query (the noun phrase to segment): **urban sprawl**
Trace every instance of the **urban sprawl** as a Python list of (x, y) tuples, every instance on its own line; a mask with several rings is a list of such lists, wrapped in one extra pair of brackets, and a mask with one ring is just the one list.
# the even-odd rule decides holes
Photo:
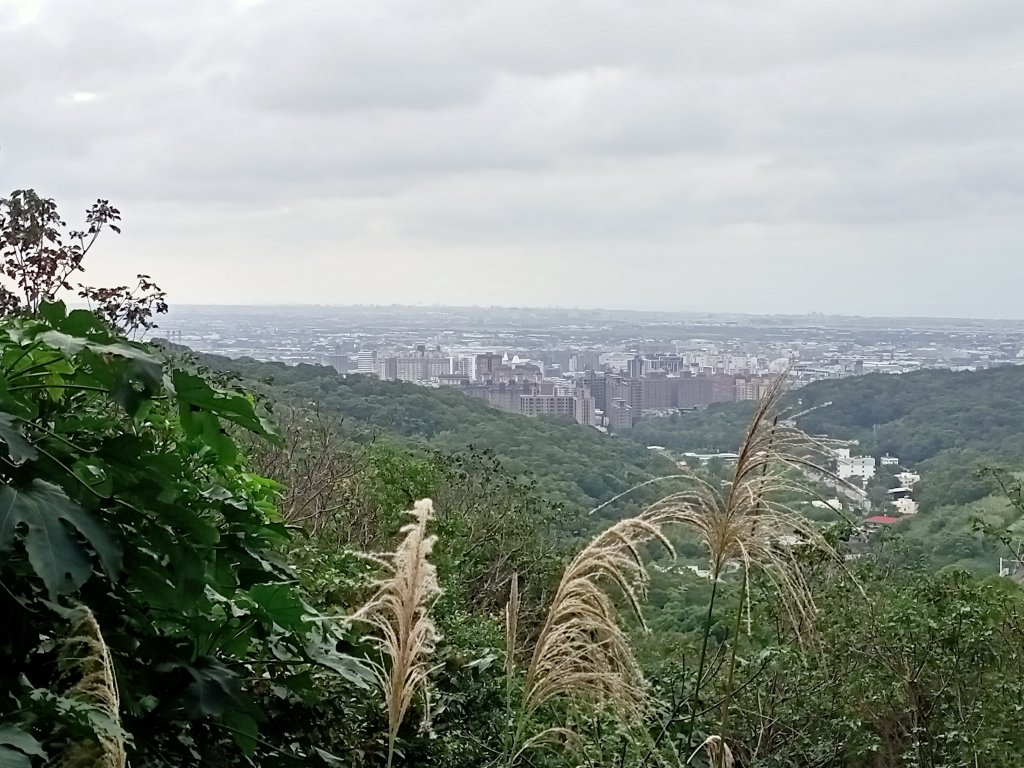
[(357, 373), (433, 387), (454, 387), (497, 408), (529, 416), (558, 415), (574, 417), (579, 423), (614, 432), (630, 428), (637, 420), (706, 407), (712, 403), (760, 399), (775, 374), (789, 369), (795, 387), (817, 380), (874, 373), (902, 373), (925, 368), (974, 369), (1024, 363), (1024, 325), (1000, 321), (854, 318), (807, 315), (794, 317), (498, 308), (358, 307), (184, 307), (163, 324), (162, 333), (197, 350), (294, 364), (309, 363), (331, 366), (341, 373)]
[[(453, 388), (502, 410), (529, 416), (564, 416), (605, 432), (623, 432), (639, 421), (700, 409), (714, 403), (760, 399), (778, 372), (789, 371), (794, 387), (820, 380), (877, 373), (898, 374), (929, 368), (971, 370), (1024, 363), (1024, 323), (949, 319), (897, 319), (808, 316), (709, 315), (551, 309), (380, 307), (183, 307), (161, 323), (160, 334), (199, 351), (278, 362), (331, 366), (341, 374), (363, 375), (433, 387)], [(835, 483), (824, 477), (812, 478), (832, 486), (837, 497), (812, 504), (859, 511), (865, 535), (918, 510), (912, 491), (921, 476), (892, 456), (861, 456), (854, 445), (834, 450), (831, 469), (845, 482)], [(873, 508), (866, 492), (879, 467), (889, 466), (892, 483), (884, 509)], [(731, 460), (732, 454), (677, 456), (678, 461)]]

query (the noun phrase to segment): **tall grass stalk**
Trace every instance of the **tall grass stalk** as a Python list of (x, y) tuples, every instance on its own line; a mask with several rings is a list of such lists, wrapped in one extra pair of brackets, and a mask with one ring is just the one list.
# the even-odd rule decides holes
[(527, 668), (511, 746), (507, 755), (507, 765), (514, 765), (527, 749), (552, 740), (576, 738), (567, 728), (550, 728), (527, 738), (528, 723), (539, 709), (557, 699), (609, 710), (626, 723), (637, 723), (647, 701), (644, 680), (618, 616), (615, 598), (606, 591), (611, 586), (642, 625), (640, 606), (648, 584), (648, 575), (640, 549), (652, 542), (675, 554), (661, 527), (674, 521), (671, 511), (653, 511), (619, 522), (600, 534), (575, 556), (565, 570), (550, 605)]
[(417, 691), (421, 691), (425, 705), (429, 703), (427, 685), (430, 670), (429, 661), (439, 637), (429, 612), (440, 593), (436, 569), (428, 559), (437, 537), (427, 534), (427, 526), (433, 515), (432, 500), (425, 499), (416, 502), (411, 513), (414, 519), (400, 530), (405, 536), (396, 550), (387, 559), (387, 573), (377, 584), (377, 592), (354, 618), (370, 625), (379, 632), (370, 639), (382, 654), (381, 662), (375, 665), (375, 674), (383, 694), (388, 716), (388, 768), (392, 765), (398, 732)]
[(726, 682), (725, 696), (723, 700), (721, 724), (719, 731), (722, 738), (728, 738), (729, 717), (731, 709), (737, 653), (741, 634), (741, 624), (744, 604), (742, 598), (747, 589), (748, 574), (744, 569), (740, 591), (740, 598), (737, 602), (729, 664)]
[[(743, 575), (736, 625), (737, 636), (745, 606), (748, 633), (751, 619), (749, 605), (750, 576), (756, 571), (764, 575), (773, 586), (798, 638), (805, 641), (815, 608), (813, 596), (796, 556), (801, 549), (813, 549), (840, 563), (842, 559), (811, 521), (794, 509), (777, 500), (783, 495), (816, 496), (799, 474), (835, 478), (822, 464), (829, 444), (806, 435), (794, 423), (799, 415), (780, 412), (780, 402), (786, 390), (787, 376), (780, 376), (775, 380), (757, 407), (740, 448), (731, 480), (722, 487), (684, 468), (691, 481), (687, 490), (668, 495), (646, 509), (645, 514), (667, 514), (694, 532), (707, 551), (712, 592), (705, 620), (687, 731), (687, 748), (692, 748), (696, 714), (699, 710), (716, 599), (721, 595), (717, 586), (730, 568), (739, 568)], [(656, 743), (663, 739), (676, 713), (672, 713)]]
[[(526, 725), (541, 706), (557, 698), (609, 708), (624, 722), (636, 722), (646, 703), (643, 680), (625, 634), (619, 624), (614, 600), (605, 591), (606, 584), (616, 585), (625, 602), (642, 623), (639, 605), (648, 581), (639, 548), (654, 540), (671, 552), (673, 548), (660, 529), (667, 524), (680, 524), (694, 532), (707, 551), (712, 592), (707, 611), (687, 731), (687, 748), (692, 746), (720, 582), (730, 569), (739, 568), (743, 575), (735, 624), (735, 636), (739, 636), (744, 614), (750, 632), (750, 577), (757, 570), (769, 580), (799, 639), (805, 641), (816, 605), (798, 560), (798, 551), (812, 549), (839, 563), (842, 559), (813, 523), (778, 499), (786, 495), (816, 496), (798, 473), (834, 478), (822, 460), (828, 445), (801, 432), (793, 421), (799, 414), (781, 414), (779, 409), (788, 379), (780, 375), (761, 400), (740, 447), (731, 481), (723, 487), (683, 467), (681, 477), (690, 481), (686, 490), (669, 494), (637, 516), (617, 523), (592, 541), (567, 567), (550, 607), (527, 670), (509, 765), (514, 764), (524, 749), (560, 727), (524, 740)], [(705, 739), (695, 753), (704, 748), (718, 765), (732, 764), (732, 753), (719, 735)], [(655, 740), (648, 740), (648, 751), (640, 764), (647, 764), (676, 718), (676, 708)], [(734, 642), (729, 685), (735, 668)]]

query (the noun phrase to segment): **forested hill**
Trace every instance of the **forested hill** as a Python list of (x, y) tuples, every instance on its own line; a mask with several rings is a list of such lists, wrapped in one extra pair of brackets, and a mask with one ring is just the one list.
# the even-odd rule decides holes
[[(985, 496), (991, 489), (987, 482), (975, 476), (975, 470), (985, 466), (1024, 467), (1024, 367), (1004, 367), (976, 372), (929, 370), (899, 375), (876, 374), (811, 384), (790, 395), (796, 409), (816, 408), (800, 420), (800, 427), (811, 433), (859, 441), (861, 453), (879, 456), (886, 453), (898, 457), (903, 465), (920, 470), (924, 479), (917, 494), (924, 510), (943, 504), (962, 504)], [(698, 414), (642, 423), (632, 433), (638, 442), (659, 444), (678, 450), (732, 450), (738, 444), (751, 411), (751, 403), (719, 405)]]
[[(457, 392), (354, 375), (343, 376), (326, 366), (272, 363), (207, 356), (203, 359), (214, 368), (234, 371), (248, 381), (268, 384), (277, 397), (318, 403), (324, 410), (345, 418), (353, 426), (381, 430), (384, 435), (408, 444), (451, 452), (474, 448), (492, 450), (511, 474), (535, 477), (543, 496), (577, 509), (596, 505), (642, 480), (671, 469), (646, 447), (657, 444), (676, 451), (731, 451), (740, 443), (753, 410), (753, 403), (718, 404), (699, 413), (644, 421), (618, 439), (557, 418), (530, 419), (489, 408), (484, 402)], [(986, 466), (1024, 467), (1024, 367), (1006, 367), (976, 372), (926, 371), (897, 375), (876, 374), (811, 384), (792, 393), (791, 404), (796, 410), (815, 409), (801, 419), (801, 427), (811, 433), (860, 442), (860, 452), (877, 456), (887, 453), (899, 457), (903, 465), (920, 470), (924, 478), (916, 494), (925, 510), (943, 505), (962, 504), (982, 498), (993, 489), (988, 480), (976, 476), (976, 470)]]
[(803, 406), (812, 407), (831, 402), (830, 406), (819, 408), (802, 419), (802, 425), (809, 430), (859, 440), (869, 452), (887, 452), (913, 464), (929, 459), (945, 450), (980, 450), (993, 455), (1019, 456), (1024, 439), (1024, 368), (1013, 366), (974, 372), (934, 370), (898, 375), (874, 375), (816, 383), (800, 390), (797, 394)]
[(457, 452), (471, 448), (492, 450), (509, 474), (536, 479), (539, 492), (547, 499), (577, 511), (591, 508), (654, 474), (667, 474), (672, 468), (670, 464), (632, 440), (611, 437), (566, 418), (530, 418), (495, 410), (482, 401), (459, 392), (388, 381), (357, 375), (342, 376), (329, 367), (305, 364), (292, 367), (281, 364), (203, 355), (205, 365), (239, 374), (244, 380), (269, 386), (275, 399), (318, 403), (322, 409), (345, 419), (350, 428), (380, 430), (384, 437), (429, 449)]

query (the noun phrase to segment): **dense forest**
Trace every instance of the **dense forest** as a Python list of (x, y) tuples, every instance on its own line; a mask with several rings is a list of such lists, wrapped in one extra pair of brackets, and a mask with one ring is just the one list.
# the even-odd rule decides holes
[(541, 495), (575, 512), (586, 511), (646, 479), (672, 472), (672, 463), (633, 440), (611, 438), (592, 429), (579, 427), (573, 419), (552, 417), (531, 419), (493, 409), (483, 401), (453, 390), (429, 389), (411, 384), (357, 375), (341, 376), (331, 367), (304, 364), (293, 367), (244, 359), (232, 360), (205, 355), (199, 359), (214, 370), (234, 372), (253, 388), (265, 387), (270, 396), (282, 402), (312, 404), (325, 413), (343, 419), (349, 432), (355, 435), (379, 434), (404, 446), (451, 452), (487, 450), (500, 460), (505, 473), (534, 480)]
[[(914, 491), (925, 512), (944, 505), (960, 505), (981, 499), (996, 490), (996, 484), (979, 472), (986, 467), (1017, 468), (1024, 463), (1024, 367), (1012, 366), (974, 372), (930, 370), (900, 375), (878, 374), (812, 383), (791, 393), (786, 404), (792, 414), (809, 411), (797, 421), (806, 432), (856, 442), (854, 451), (878, 457), (887, 454), (898, 457), (902, 465), (921, 473), (923, 481)], [(753, 408), (751, 403), (717, 404), (697, 413), (640, 422), (629, 435), (642, 444), (659, 444), (676, 451), (732, 451), (738, 446)]]
[[(1014, 474), (1024, 466), (1024, 367), (1011, 366), (972, 372), (930, 370), (895, 376), (879, 374), (810, 384), (789, 394), (785, 407), (791, 413), (808, 412), (797, 420), (806, 432), (856, 442), (855, 451), (879, 457), (887, 453), (923, 476), (913, 491), (922, 513), (900, 521), (885, 537), (888, 545), (899, 549), (906, 561), (934, 569), (955, 565), (981, 574), (994, 572), (1007, 547), (986, 533), (989, 529), (1010, 530), (1018, 541), (1024, 520), (1007, 498), (995, 468)], [(739, 445), (753, 408), (751, 403), (719, 404), (697, 413), (641, 422), (628, 435), (642, 444), (659, 444), (676, 451), (732, 451)], [(887, 475), (870, 489), (885, 491)]]
[[(93, 209), (82, 237), (67, 233), (52, 203), (27, 192), (0, 200), (0, 257), (10, 281), (0, 331), (0, 611), (0, 766), (352, 766), (503, 767), (805, 766), (865, 768), (880, 766), (1017, 766), (1024, 757), (1024, 594), (1016, 580), (913, 566), (894, 543), (856, 560), (845, 559), (849, 527), (817, 524), (794, 511), (794, 498), (811, 494), (792, 469), (825, 459), (813, 440), (786, 419), (782, 387), (748, 409), (735, 467), (685, 474), (647, 499), (588, 516), (589, 507), (667, 470), (639, 443), (560, 422), (510, 417), (453, 394), (242, 361), (231, 368), (139, 340), (164, 306), (155, 285), (92, 290), (94, 310), (70, 309), (59, 300), (96, 236), (117, 221), (115, 209)], [(991, 481), (1007, 509), (1024, 510), (1015, 476), (997, 472)], [(1011, 536), (994, 516), (978, 535), (1002, 549)], [(700, 559), (701, 569), (684, 567), (683, 554)]]
[[(659, 452), (647, 450), (653, 444), (677, 453), (735, 451), (742, 441), (756, 405), (751, 402), (717, 404), (699, 412), (641, 421), (631, 430), (613, 438), (579, 426), (568, 419), (527, 419), (490, 409), (484, 403), (454, 391), (431, 389), (359, 376), (341, 376), (328, 367), (304, 365), (291, 368), (278, 364), (203, 356), (213, 369), (234, 371), (253, 387), (264, 386), (278, 401), (315, 403), (322, 411), (344, 419), (353, 434), (377, 433), (402, 445), (450, 453), (487, 451), (499, 460), (504, 471), (535, 487), (541, 496), (564, 507), (566, 522), (646, 479), (671, 473), (674, 469)], [(982, 573), (994, 571), (1002, 546), (978, 530), (987, 525), (1017, 528), (1017, 516), (987, 468), (999, 467), (1012, 471), (1024, 463), (1024, 413), (1012, 393), (1024, 390), (1024, 368), (1010, 367), (987, 371), (956, 373), (938, 370), (899, 376), (878, 375), (815, 383), (787, 394), (782, 413), (808, 413), (797, 420), (806, 432), (856, 442), (855, 450), (873, 455), (892, 454), (924, 476), (914, 493), (925, 514), (901, 522), (895, 533), (905, 542), (907, 558), (932, 569), (954, 564)], [(883, 502), (894, 481), (881, 468), (878, 480), (870, 489), (876, 502)], [(649, 489), (601, 514), (614, 516), (653, 498)]]

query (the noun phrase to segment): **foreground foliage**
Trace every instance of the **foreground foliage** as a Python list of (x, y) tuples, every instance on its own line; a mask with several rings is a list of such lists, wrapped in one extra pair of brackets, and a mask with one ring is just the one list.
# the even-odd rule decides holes
[[(273, 440), (273, 430), (244, 392), (220, 387), (186, 369), (167, 366), (148, 349), (117, 337), (92, 313), (51, 303), (41, 305), (38, 318), (9, 319), (0, 326), (0, 438), (3, 442), (0, 497), (0, 611), (6, 618), (0, 649), (5, 660), (0, 677), (0, 702), (19, 739), (4, 743), (24, 763), (35, 754), (59, 755), (98, 735), (123, 738), (132, 764), (214, 762), (223, 764), (287, 752), (307, 757), (317, 754), (313, 745), (281, 740), (271, 748), (263, 738), (272, 709), (309, 692), (318, 667), (330, 668), (356, 685), (365, 684), (361, 664), (339, 650), (350, 646), (345, 630), (306, 604), (279, 552), (290, 537), (275, 508), (276, 485), (249, 472), (224, 426), (230, 423)], [(77, 631), (68, 611), (88, 609), (103, 636), (120, 692), (120, 721), (64, 685), (60, 646)]]

